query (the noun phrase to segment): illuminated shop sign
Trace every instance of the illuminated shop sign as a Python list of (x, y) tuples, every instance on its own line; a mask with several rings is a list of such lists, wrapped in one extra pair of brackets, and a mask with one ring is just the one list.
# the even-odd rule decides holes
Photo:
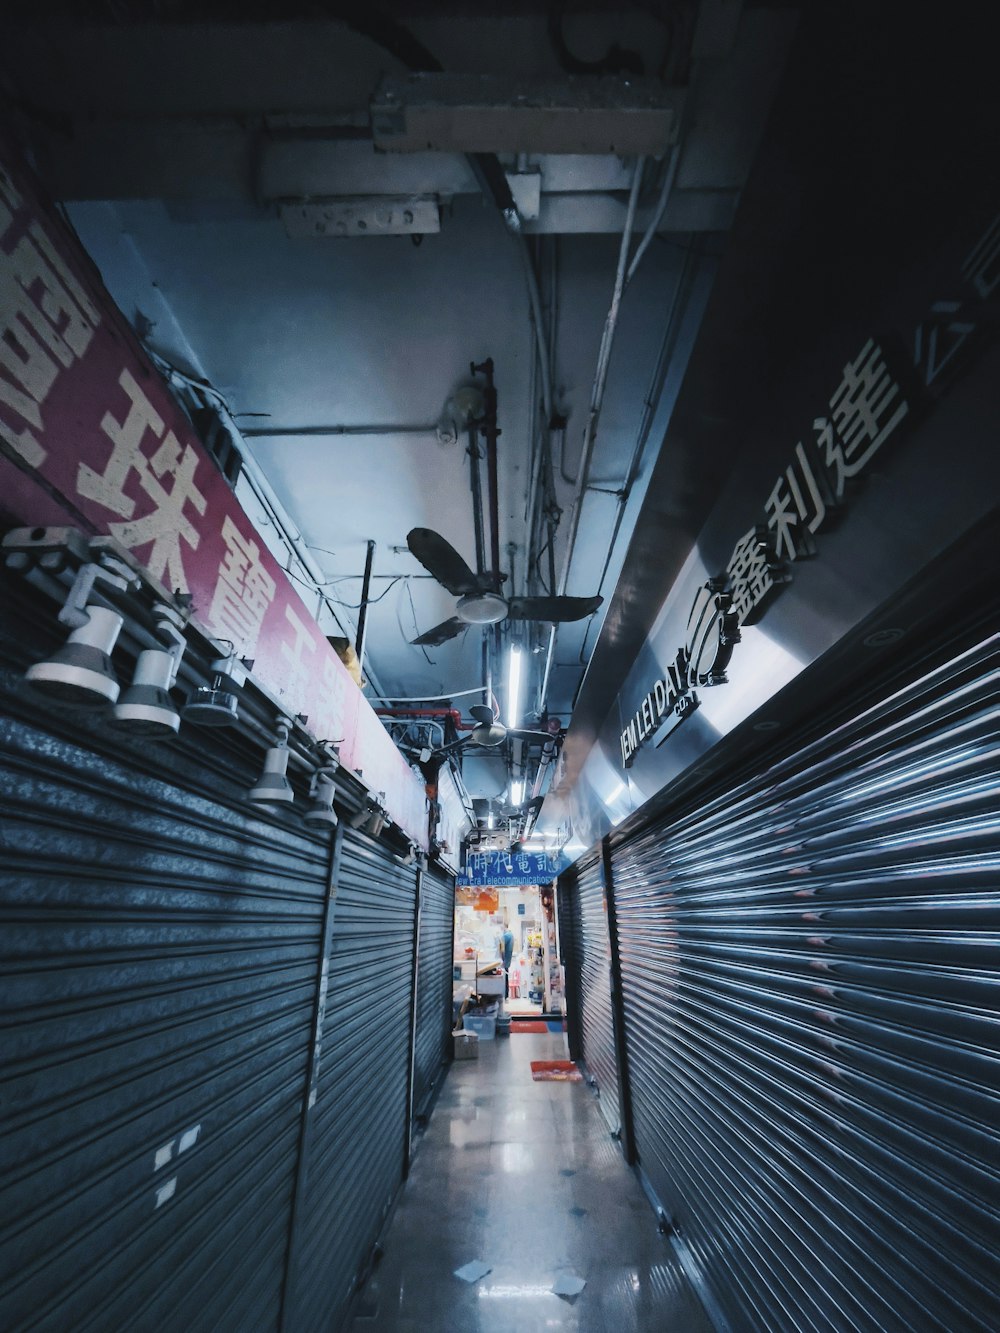
[(480, 886), (497, 887), (524, 887), (548, 883), (556, 878), (566, 864), (559, 853), (489, 851), (484, 853), (468, 853), (464, 872), (458, 876), (457, 884), (462, 887)]
[(963, 360), (985, 322), (985, 304), (1000, 282), (1000, 216), (996, 217), (962, 266), (962, 277), (976, 295), (970, 300), (938, 300), (916, 329), (909, 351), (900, 339), (869, 338), (856, 356), (844, 366), (841, 380), (792, 453), (771, 488), (757, 522), (739, 538), (722, 574), (699, 587), (688, 615), (686, 638), (662, 677), (653, 682), (619, 735), (622, 766), (629, 769), (643, 744), (660, 745), (698, 706), (697, 688), (727, 684), (726, 670), (740, 636), (740, 626), (757, 623), (777, 594), (791, 581), (794, 563), (817, 554), (816, 535), (840, 519), (849, 506), (853, 489), (875, 456), (929, 400)]

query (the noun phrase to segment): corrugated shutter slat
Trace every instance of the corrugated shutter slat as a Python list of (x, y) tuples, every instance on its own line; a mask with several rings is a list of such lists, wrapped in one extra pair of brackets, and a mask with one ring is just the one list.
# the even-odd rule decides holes
[(996, 1128), (1000, 1106), (996, 1032), (1000, 931), (996, 642), (991, 640), (678, 822), (649, 830), (613, 853), (636, 1146), (651, 1191), (675, 1221), (732, 1327), (776, 1330), (988, 1330), (1000, 1326), (995, 1254), (1000, 1227)]

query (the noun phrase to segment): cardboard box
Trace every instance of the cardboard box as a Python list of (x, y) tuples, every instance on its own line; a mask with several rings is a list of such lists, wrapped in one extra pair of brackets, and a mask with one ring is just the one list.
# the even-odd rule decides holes
[(453, 1033), (454, 1058), (458, 1060), (469, 1059), (478, 1059), (479, 1035), (471, 1031), (460, 1031)]

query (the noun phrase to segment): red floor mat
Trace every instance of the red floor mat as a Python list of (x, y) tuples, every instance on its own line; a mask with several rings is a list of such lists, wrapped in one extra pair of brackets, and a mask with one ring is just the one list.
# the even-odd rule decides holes
[(569, 1061), (531, 1061), (532, 1077), (534, 1081), (582, 1081), (582, 1075), (573, 1062)]
[(548, 1020), (525, 1018), (512, 1018), (510, 1029), (512, 1033), (518, 1032), (534, 1034), (539, 1033), (557, 1033), (566, 1031), (565, 1020)]

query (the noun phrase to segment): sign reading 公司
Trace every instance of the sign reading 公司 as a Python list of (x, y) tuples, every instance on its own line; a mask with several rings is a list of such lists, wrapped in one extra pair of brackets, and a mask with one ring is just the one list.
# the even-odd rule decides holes
[(738, 539), (723, 574), (700, 587), (689, 612), (686, 640), (660, 680), (654, 681), (620, 734), (621, 765), (630, 768), (640, 747), (651, 739), (656, 746), (698, 708), (697, 687), (725, 684), (727, 666), (743, 625), (753, 625), (792, 577), (791, 565), (816, 554), (815, 535), (831, 525), (850, 501), (851, 488), (885, 444), (896, 435), (922, 395), (932, 395), (961, 362), (985, 320), (984, 304), (1000, 284), (1000, 216), (996, 217), (962, 264), (962, 277), (975, 293), (972, 301), (935, 301), (914, 334), (912, 353), (872, 337), (843, 368), (841, 379), (825, 406), (813, 420), (811, 436), (797, 442), (791, 457), (773, 484), (758, 522)]
[(340, 742), (341, 763), (360, 773), (369, 790), (385, 792), (390, 815), (422, 848), (428, 845), (425, 792), (273, 556), (262, 543), (251, 522), (61, 220), (37, 198), (29, 175), (0, 139), (0, 516), (10, 526), (67, 526), (114, 537), (168, 590), (191, 593), (196, 621), (215, 637), (255, 660), (254, 675), (290, 715), (305, 714), (314, 737)]
[(494, 851), (483, 853), (468, 853), (464, 870), (456, 880), (459, 886), (523, 887), (548, 883), (557, 877), (562, 867), (560, 854)]

